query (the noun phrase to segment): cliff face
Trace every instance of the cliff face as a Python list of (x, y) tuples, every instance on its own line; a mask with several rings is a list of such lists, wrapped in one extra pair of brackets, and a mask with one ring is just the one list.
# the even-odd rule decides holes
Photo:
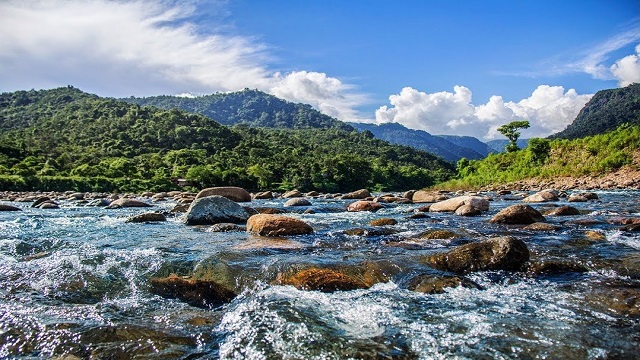
[(597, 92), (589, 102), (584, 107), (573, 122), (564, 130), (549, 137), (551, 138), (572, 139), (582, 138), (588, 136), (600, 134), (612, 130), (625, 123), (640, 124), (640, 84), (636, 83), (623, 88), (604, 90)]

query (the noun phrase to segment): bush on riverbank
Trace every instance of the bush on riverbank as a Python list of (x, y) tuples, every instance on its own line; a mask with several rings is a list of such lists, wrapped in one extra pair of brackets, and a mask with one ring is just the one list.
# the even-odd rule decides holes
[[(625, 165), (630, 165), (640, 149), (640, 126), (634, 125), (622, 125), (616, 130), (602, 134), (574, 140), (560, 140), (532, 139), (528, 147), (517, 152), (493, 154), (484, 159), (471, 161), (463, 159), (458, 162), (458, 178), (439, 184), (434, 188), (459, 189), (479, 188), (484, 186), (510, 183), (532, 178), (550, 179), (560, 177), (595, 176), (616, 170)], [(548, 143), (548, 152), (544, 149)]]

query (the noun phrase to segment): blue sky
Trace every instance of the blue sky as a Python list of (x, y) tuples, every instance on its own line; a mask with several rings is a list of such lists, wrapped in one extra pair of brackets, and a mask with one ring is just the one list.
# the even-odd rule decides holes
[(250, 0), (214, 1), (117, 1), (92, 0), (6, 1), (0, 2), (0, 92), (71, 85), (99, 95), (119, 97), (185, 93), (202, 94), (254, 87), (291, 101), (308, 103), (325, 113), (345, 121), (396, 122), (436, 134), (472, 135), (482, 139), (501, 137), (494, 129), (506, 122), (526, 118), (533, 124), (522, 136), (545, 136), (565, 128), (596, 91), (640, 82), (640, 10), (638, 0), (598, 1), (359, 1), (264, 1)]

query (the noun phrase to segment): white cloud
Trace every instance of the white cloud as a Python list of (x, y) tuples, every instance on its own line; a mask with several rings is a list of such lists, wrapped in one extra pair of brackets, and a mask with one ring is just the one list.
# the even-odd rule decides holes
[(636, 54), (630, 55), (616, 61), (610, 68), (610, 70), (613, 75), (619, 82), (619, 86), (624, 87), (629, 85), (633, 83), (640, 83), (640, 43), (635, 47)]
[(267, 48), (252, 38), (217, 34), (205, 34), (189, 20), (198, 13), (197, 2), (156, 1), (150, 0), (117, 1), (101, 0), (74, 1), (64, 0), (7, 0), (0, 3), (0, 91), (73, 85), (87, 91), (101, 95), (119, 97), (183, 93), (204, 94), (220, 91), (235, 91), (248, 87), (262, 90), (295, 102), (305, 102), (330, 115), (343, 119), (357, 119), (356, 107), (362, 104), (364, 97), (353, 91), (353, 87), (323, 73), (302, 71), (282, 75), (269, 69)]
[(540, 85), (529, 97), (518, 102), (505, 102), (501, 96), (492, 96), (486, 104), (476, 106), (472, 104), (472, 93), (468, 88), (461, 86), (454, 87), (454, 92), (439, 92), (430, 94), (410, 88), (404, 88), (400, 94), (390, 96), (391, 107), (383, 106), (376, 111), (376, 123), (395, 122), (400, 123), (410, 128), (424, 130), (433, 134), (449, 134), (475, 136), (487, 139), (500, 138), (501, 136), (496, 130), (500, 125), (517, 120), (525, 119), (530, 121), (531, 128), (523, 132), (523, 137), (543, 137), (562, 130), (573, 121), (576, 116), (592, 95), (579, 95), (572, 89), (566, 91), (560, 86)]

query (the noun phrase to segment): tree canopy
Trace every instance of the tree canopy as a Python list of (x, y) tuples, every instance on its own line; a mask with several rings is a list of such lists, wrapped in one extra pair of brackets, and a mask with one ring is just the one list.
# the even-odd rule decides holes
[(497, 131), (504, 135), (509, 140), (509, 144), (505, 148), (507, 152), (512, 152), (517, 151), (520, 149), (517, 144), (520, 134), (519, 130), (526, 129), (530, 127), (529, 121), (525, 120), (518, 121), (514, 121), (504, 125), (500, 126)]

